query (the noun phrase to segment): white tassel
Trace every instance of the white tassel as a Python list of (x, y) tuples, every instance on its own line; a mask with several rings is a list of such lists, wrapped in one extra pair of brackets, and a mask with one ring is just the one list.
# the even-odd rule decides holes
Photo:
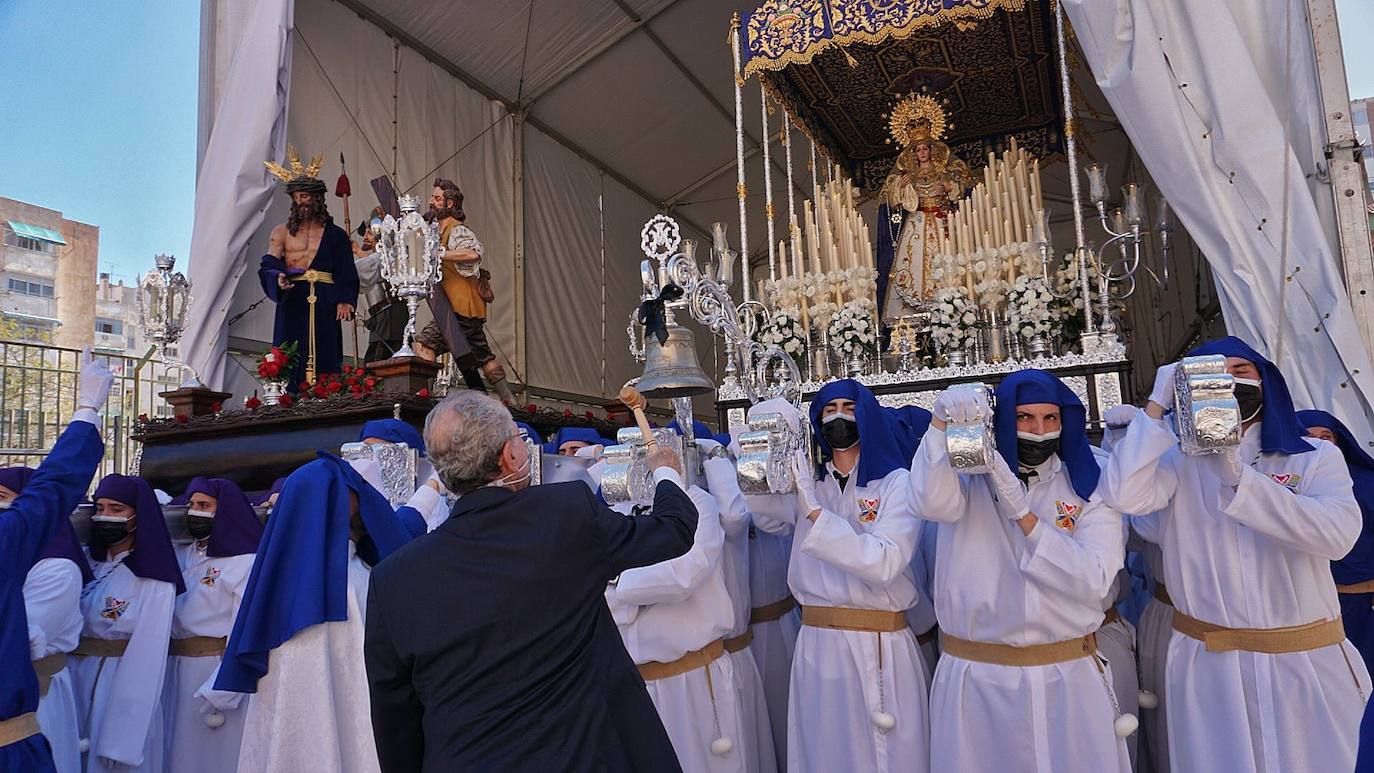
[(216, 729), (224, 725), (226, 720), (224, 714), (217, 712), (205, 714), (203, 718), (205, 724), (212, 729)]
[(711, 743), (710, 750), (715, 756), (723, 757), (729, 754), (733, 749), (733, 742), (729, 737), (723, 736), (716, 739)]
[(1138, 704), (1141, 709), (1154, 709), (1158, 707), (1159, 703), (1158, 696), (1153, 692), (1146, 690), (1141, 690), (1138, 695)]
[(1137, 717), (1133, 714), (1129, 713), (1124, 713), (1114, 721), (1114, 731), (1118, 738), (1125, 738), (1135, 733), (1138, 728), (1139, 724)]
[(884, 734), (894, 728), (896, 724), (896, 718), (891, 714), (884, 711), (875, 711), (871, 716), (871, 720), (880, 732)]

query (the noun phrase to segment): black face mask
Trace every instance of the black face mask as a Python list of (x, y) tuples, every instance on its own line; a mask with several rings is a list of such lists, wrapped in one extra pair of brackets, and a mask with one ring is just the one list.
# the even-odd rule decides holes
[(199, 541), (208, 538), (212, 533), (214, 522), (214, 518), (205, 516), (193, 515), (188, 515), (186, 522), (187, 531), (192, 538)]
[(822, 424), (821, 433), (826, 442), (832, 450), (843, 450), (851, 447), (859, 441), (859, 433), (856, 421), (851, 417), (845, 416), (841, 418), (833, 419)]
[(1017, 442), (1017, 451), (1018, 465), (1026, 467), (1036, 467), (1043, 463), (1059, 450), (1060, 441), (1059, 437), (1035, 440), (1018, 437)]
[(110, 546), (119, 543), (131, 534), (132, 530), (126, 521), (91, 521), (91, 541), (101, 545)]
[(1258, 385), (1236, 381), (1233, 387), (1234, 395), (1238, 404), (1242, 421), (1250, 421), (1259, 417), (1263, 404), (1262, 388)]

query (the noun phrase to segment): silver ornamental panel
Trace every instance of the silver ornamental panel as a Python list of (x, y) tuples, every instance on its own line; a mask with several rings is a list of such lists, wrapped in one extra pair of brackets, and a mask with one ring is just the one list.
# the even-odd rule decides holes
[(541, 458), (544, 454), (542, 446), (536, 439), (531, 437), (522, 428), (520, 434), (529, 454), (530, 464), (529, 472), (530, 476), (529, 485), (540, 485), (545, 482), (544, 470), (545, 466)]
[(947, 451), (952, 468), (961, 472), (971, 474), (987, 472), (997, 450), (993, 420), (994, 397), (992, 389), (983, 382), (951, 386), (949, 391), (966, 390), (975, 394), (982, 408), (980, 415), (967, 422), (948, 422), (945, 430)]
[(749, 430), (739, 435), (740, 452), (736, 463), (737, 477), (742, 494), (784, 494), (793, 492), (796, 488), (791, 469), (791, 462), (796, 451), (802, 448), (803, 438), (780, 413), (759, 414), (749, 422)]
[(342, 444), (339, 456), (346, 461), (369, 460), (376, 462), (380, 472), (382, 485), (381, 492), (393, 507), (403, 506), (416, 491), (417, 451), (405, 445), (387, 442), (366, 443), (361, 441)]
[[(647, 462), (647, 450), (638, 427), (620, 428), (617, 433), (617, 445), (606, 447), (603, 459), (607, 462), (603, 472), (601, 487), (603, 496), (608, 504), (649, 500), (653, 492), (652, 473)], [(657, 428), (653, 433), (658, 444), (674, 447), (680, 454), (682, 450), (681, 437), (671, 430)], [(684, 461), (684, 468), (690, 473), (690, 466)]]
[(597, 461), (593, 459), (544, 453), (541, 457), (532, 457), (540, 460), (540, 478), (539, 482), (545, 484), (579, 481), (586, 483), (592, 490), (596, 488), (588, 472), (589, 468)]
[(1219, 354), (1183, 358), (1175, 369), (1175, 421), (1181, 452), (1194, 456), (1219, 452), (1223, 449), (1239, 445), (1241, 437), (1241, 419), (1239, 407), (1234, 395), (1234, 378), (1227, 372), (1225, 358)]

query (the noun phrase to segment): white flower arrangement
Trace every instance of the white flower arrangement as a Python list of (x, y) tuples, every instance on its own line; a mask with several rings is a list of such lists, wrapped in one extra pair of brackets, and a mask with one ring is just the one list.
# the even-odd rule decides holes
[(801, 367), (805, 358), (806, 344), (805, 331), (799, 319), (784, 310), (773, 313), (770, 319), (758, 332), (757, 341), (765, 346), (777, 345)]
[(977, 307), (969, 298), (965, 289), (961, 287), (947, 287), (937, 292), (932, 312), (931, 325), (932, 337), (945, 351), (967, 347), (976, 333)]
[(1049, 336), (1055, 334), (1060, 326), (1061, 319), (1054, 309), (1054, 299), (1043, 277), (1022, 274), (1009, 290), (1007, 305), (1008, 318), (1015, 333), (1027, 339), (1039, 336)]
[(858, 301), (850, 301), (836, 311), (826, 327), (828, 339), (831, 347), (845, 358), (871, 355), (877, 352), (878, 334), (871, 316), (871, 307), (867, 308)]

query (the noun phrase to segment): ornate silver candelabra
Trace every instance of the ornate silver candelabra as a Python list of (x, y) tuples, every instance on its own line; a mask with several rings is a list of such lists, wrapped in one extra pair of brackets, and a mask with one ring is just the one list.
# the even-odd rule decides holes
[(434, 284), (439, 281), (442, 269), (443, 247), (439, 244), (440, 232), (437, 223), (427, 223), (418, 212), (418, 197), (407, 195), (399, 198), (402, 215), (399, 221), (389, 215), (382, 220), (380, 238), (377, 244), (380, 261), (381, 274), (397, 296), (405, 299), (408, 309), (408, 319), (403, 335), (403, 344), (394, 357), (414, 357), (415, 353), (411, 346), (416, 330), (416, 318), (420, 299), (428, 297)]
[(159, 350), (165, 363), (173, 365), (188, 374), (180, 387), (204, 387), (194, 370), (173, 351), (185, 329), (187, 313), (192, 302), (191, 283), (181, 272), (173, 271), (176, 260), (174, 256), (160, 254), (155, 257), (155, 269), (145, 274), (139, 282), (138, 303), (139, 323), (145, 334)]

